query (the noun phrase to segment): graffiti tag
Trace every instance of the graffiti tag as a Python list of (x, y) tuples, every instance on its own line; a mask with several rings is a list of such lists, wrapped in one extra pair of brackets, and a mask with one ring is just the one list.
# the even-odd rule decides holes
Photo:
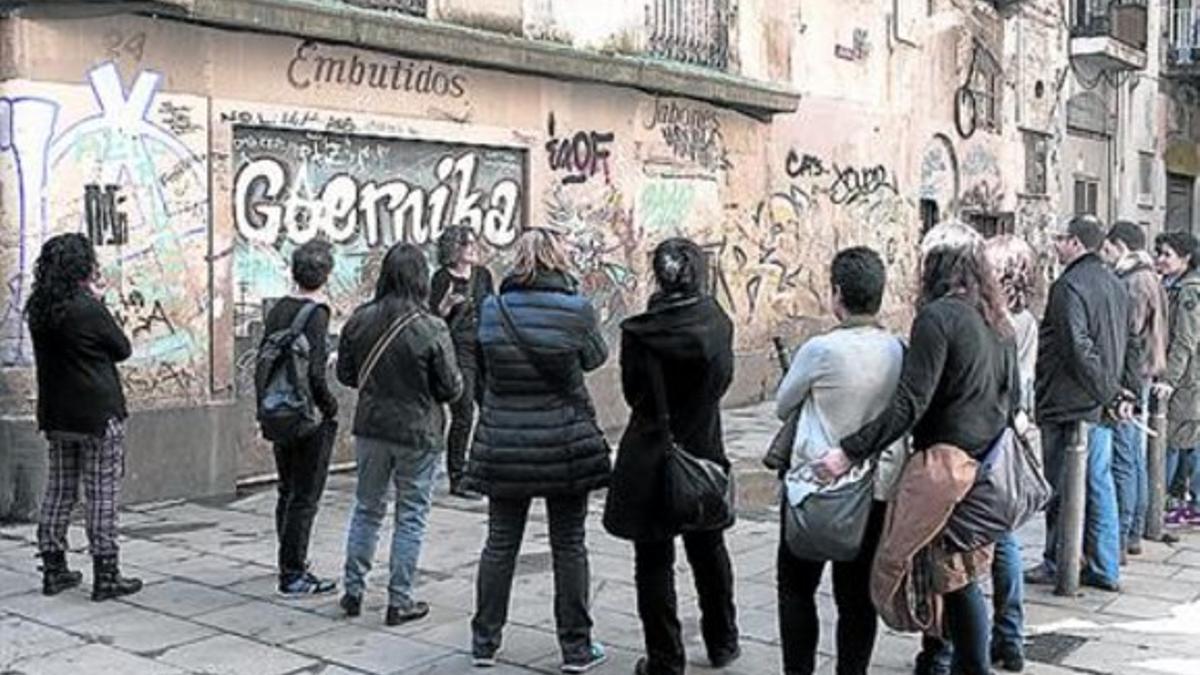
[(552, 171), (565, 173), (560, 181), (564, 184), (576, 184), (584, 182), (601, 171), (605, 174), (605, 181), (609, 183), (609, 169), (608, 160), (610, 152), (607, 146), (614, 140), (613, 132), (582, 131), (559, 138), (556, 133), (556, 125), (554, 113), (550, 113), (547, 122), (547, 131), (549, 139), (545, 145), (549, 166)]

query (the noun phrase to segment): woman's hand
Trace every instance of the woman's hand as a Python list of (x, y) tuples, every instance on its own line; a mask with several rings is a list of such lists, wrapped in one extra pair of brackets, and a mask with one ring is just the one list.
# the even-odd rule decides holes
[(458, 293), (450, 292), (445, 295), (439, 305), (439, 315), (445, 318), (453, 308), (466, 301), (466, 297)]
[(810, 463), (809, 468), (820, 482), (829, 483), (848, 472), (854, 464), (841, 448), (830, 448), (821, 458)]

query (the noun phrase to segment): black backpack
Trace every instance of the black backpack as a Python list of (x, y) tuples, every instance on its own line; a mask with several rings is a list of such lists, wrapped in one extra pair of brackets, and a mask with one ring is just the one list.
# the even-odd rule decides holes
[(310, 316), (319, 304), (309, 301), (299, 310), (288, 328), (271, 333), (265, 337), (258, 351), (255, 368), (255, 385), (257, 401), (257, 417), (264, 439), (274, 442), (290, 442), (306, 437), (315, 431), (320, 423), (320, 416), (313, 399), (309, 381), (309, 373), (312, 350), (304, 330)]

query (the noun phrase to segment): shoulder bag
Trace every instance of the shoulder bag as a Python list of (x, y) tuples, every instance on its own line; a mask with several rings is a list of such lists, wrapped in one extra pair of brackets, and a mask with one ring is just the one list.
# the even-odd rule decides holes
[(393, 321), (383, 335), (377, 339), (366, 359), (360, 368), (357, 379), (357, 384), (360, 389), (365, 386), (367, 380), (370, 376), (382, 355), (401, 332), (419, 316), (420, 312), (416, 309), (406, 314), (401, 316)]
[(665, 445), (665, 465), (663, 469), (663, 487), (668, 520), (674, 528), (681, 532), (718, 530), (731, 526), (736, 518), (734, 482), (731, 471), (716, 462), (693, 455), (679, 445), (671, 429), (661, 365), (658, 359), (650, 355), (650, 379), (657, 409), (658, 421)]

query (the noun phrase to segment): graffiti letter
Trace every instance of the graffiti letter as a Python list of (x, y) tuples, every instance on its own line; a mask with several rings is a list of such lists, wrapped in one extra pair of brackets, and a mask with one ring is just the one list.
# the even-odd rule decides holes
[(365, 235), (368, 246), (375, 247), (381, 242), (379, 211), (382, 202), (386, 201), (384, 208), (388, 211), (392, 229), (391, 237), (384, 240), (389, 243), (396, 241), (396, 214), (409, 190), (409, 186), (401, 181), (392, 181), (379, 186), (373, 182), (365, 184), (361, 190), (360, 202), (364, 220)]
[(489, 208), (483, 224), (482, 238), (490, 244), (497, 247), (505, 247), (511, 245), (517, 238), (517, 230), (515, 221), (516, 209), (520, 202), (519, 197), (520, 188), (516, 182), (510, 179), (506, 179), (496, 184), (493, 189)]
[[(252, 192), (260, 180), (266, 183), (262, 195), (264, 200), (277, 200), (286, 186), (286, 176), (283, 166), (274, 159), (265, 158), (253, 161), (244, 167), (238, 175), (235, 182), (235, 219), (238, 232), (248, 240), (270, 244), (274, 244), (281, 230), (283, 221), (283, 208), (277, 204), (258, 204), (251, 207)], [(256, 224), (252, 219), (250, 213), (252, 209), (262, 221)]]
[(356, 232), (358, 223), (356, 203), (358, 195), (358, 188), (354, 179), (348, 175), (342, 174), (331, 179), (322, 190), (320, 213), (317, 220), (332, 242), (343, 243), (349, 241)]
[(484, 214), (479, 206), (480, 193), (472, 189), (477, 160), (475, 153), (468, 153), (461, 156), (457, 161), (455, 167), (455, 173), (459, 179), (456, 194), (455, 204), (451, 220), (456, 225), (466, 225), (472, 228), (477, 233), (483, 229)]

